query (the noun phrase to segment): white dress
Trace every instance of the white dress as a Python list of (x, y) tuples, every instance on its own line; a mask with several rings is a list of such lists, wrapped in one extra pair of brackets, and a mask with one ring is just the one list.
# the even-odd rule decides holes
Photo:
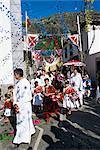
[(33, 124), (32, 121), (32, 114), (31, 99), (32, 101), (31, 89), (29, 81), (26, 79), (24, 78), (17, 82), (17, 83), (14, 90), (14, 104), (17, 104), (19, 108), (19, 113), (16, 114), (17, 121), (16, 126), (17, 131), (13, 141), (14, 144), (26, 143), (30, 143), (31, 141), (31, 135), (35, 133), (35, 129)]
[[(66, 94), (64, 96), (63, 103), (63, 107), (66, 108), (72, 109), (77, 108), (79, 108), (80, 105), (78, 97), (76, 100), (72, 100), (69, 96), (70, 95)], [(62, 92), (65, 92), (65, 88), (64, 91)]]
[(74, 89), (75, 88), (79, 96), (80, 100), (80, 104), (83, 105), (83, 96), (84, 92), (83, 87), (83, 83), (82, 78), (80, 73), (76, 73), (78, 74), (76, 75), (71, 78), (71, 83), (75, 82), (73, 83), (75, 83)]
[(65, 94), (64, 96), (63, 105), (64, 108), (74, 109), (79, 108), (80, 105), (78, 99), (74, 101), (72, 100), (71, 99), (68, 95), (69, 94)]

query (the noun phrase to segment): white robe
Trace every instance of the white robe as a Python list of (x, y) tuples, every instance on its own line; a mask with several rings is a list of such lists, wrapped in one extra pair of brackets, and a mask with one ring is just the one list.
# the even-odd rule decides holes
[(74, 89), (75, 88), (79, 96), (80, 100), (80, 104), (83, 105), (83, 93), (84, 95), (83, 84), (82, 78), (80, 74), (81, 73), (77, 73), (77, 75), (73, 76), (71, 79), (71, 83), (75, 82), (73, 83), (75, 83)]
[(16, 126), (17, 131), (13, 141), (14, 144), (29, 143), (31, 142), (31, 135), (35, 133), (35, 129), (33, 124), (32, 121), (32, 110), (31, 103), (32, 97), (30, 84), (28, 80), (24, 78), (17, 82), (17, 83), (14, 90), (14, 105), (17, 104), (19, 108), (19, 113), (16, 114), (17, 121)]

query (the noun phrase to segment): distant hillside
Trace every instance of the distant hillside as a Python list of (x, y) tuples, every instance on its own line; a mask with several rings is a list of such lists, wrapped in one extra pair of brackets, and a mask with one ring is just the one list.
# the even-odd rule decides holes
[[(77, 25), (76, 16), (79, 15), (80, 17), (80, 23), (84, 22), (84, 13), (80, 12), (78, 13), (74, 12), (76, 13), (73, 12), (69, 13), (66, 12), (62, 14), (56, 14), (51, 16), (47, 18), (42, 18), (41, 20), (37, 19), (35, 19), (31, 20), (31, 25), (29, 29), (29, 33), (39, 33), (43, 32), (41, 33), (56, 34), (60, 34), (68, 32), (75, 33), (77, 33)], [(100, 12), (92, 12), (92, 20), (95, 21), (100, 21)], [(25, 25), (24, 22), (23, 25)]]

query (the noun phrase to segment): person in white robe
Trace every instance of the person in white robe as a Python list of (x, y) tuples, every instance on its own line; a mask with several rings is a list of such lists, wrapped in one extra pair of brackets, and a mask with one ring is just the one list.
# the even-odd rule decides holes
[(21, 69), (16, 69), (14, 72), (15, 77), (18, 81), (15, 86), (14, 91), (14, 100), (13, 104), (15, 108), (16, 114), (16, 134), (14, 138), (13, 143), (18, 145), (22, 143), (26, 143), (30, 144), (31, 140), (31, 134), (32, 136), (35, 132), (35, 130), (32, 120), (32, 108), (31, 103), (32, 97), (30, 84), (28, 80), (23, 77), (23, 70)]
[(83, 83), (81, 75), (77, 70), (78, 69), (75, 69), (73, 75), (71, 77), (71, 84), (75, 83), (74, 84), (74, 87), (76, 90), (79, 96), (80, 100), (81, 107), (83, 104), (83, 93), (84, 95), (83, 87)]

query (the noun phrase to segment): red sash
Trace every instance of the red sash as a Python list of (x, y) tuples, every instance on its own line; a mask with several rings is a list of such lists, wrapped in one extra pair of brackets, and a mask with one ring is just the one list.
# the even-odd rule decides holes
[(75, 91), (74, 88), (70, 87), (69, 88), (65, 90), (66, 95), (67, 94), (71, 94), (76, 92)]

